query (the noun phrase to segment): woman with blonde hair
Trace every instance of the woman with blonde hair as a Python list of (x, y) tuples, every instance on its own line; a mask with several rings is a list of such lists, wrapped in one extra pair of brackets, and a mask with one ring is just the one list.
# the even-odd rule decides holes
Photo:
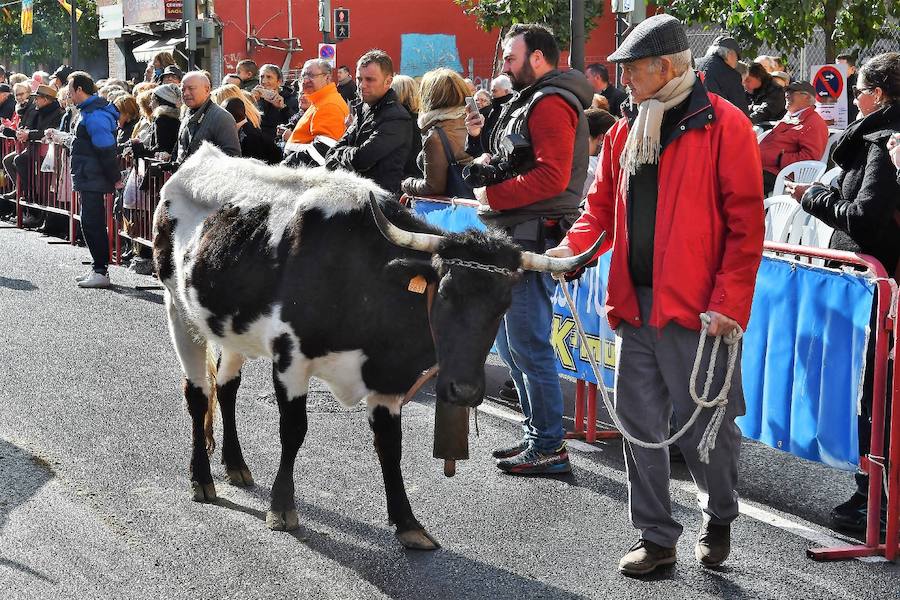
[(414, 195), (450, 195), (471, 197), (471, 189), (448, 189), (448, 181), (458, 186), (461, 182), (455, 175), (448, 175), (448, 169), (457, 167), (451, 163), (464, 164), (471, 162), (472, 158), (464, 151), (466, 138), (465, 117), (465, 99), (468, 94), (468, 87), (460, 75), (449, 69), (441, 68), (426, 73), (422, 80), (420, 89), (421, 113), (418, 118), (418, 124), (423, 136), (423, 149), (418, 158), (419, 165), (423, 172), (423, 178), (408, 178), (400, 185), (403, 192)]
[(404, 75), (395, 75), (392, 82), (391, 87), (397, 95), (399, 102), (405, 107), (412, 117), (413, 123), (413, 131), (411, 135), (411, 145), (404, 171), (405, 177), (422, 178), (422, 172), (418, 165), (417, 158), (422, 148), (422, 134), (417, 122), (421, 104), (419, 88), (419, 83), (411, 77)]
[(123, 151), (127, 143), (132, 139), (134, 130), (140, 118), (140, 110), (135, 98), (131, 94), (124, 93), (113, 99), (112, 103), (119, 112), (118, 125), (119, 125), (116, 139), (119, 155)]
[(245, 114), (248, 121), (256, 128), (260, 128), (261, 122), (261, 114), (257, 107), (253, 97), (250, 93), (233, 84), (225, 84), (215, 89), (211, 95), (214, 103), (224, 107), (224, 103), (231, 98), (237, 98), (241, 99), (245, 106)]

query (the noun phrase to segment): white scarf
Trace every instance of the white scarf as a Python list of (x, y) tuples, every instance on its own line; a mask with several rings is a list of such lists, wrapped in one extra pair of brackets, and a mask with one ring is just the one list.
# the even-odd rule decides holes
[(683, 75), (674, 78), (661, 88), (656, 94), (640, 103), (638, 107), (638, 115), (629, 131), (625, 146), (620, 158), (621, 167), (630, 175), (634, 175), (640, 165), (658, 163), (661, 146), (661, 127), (664, 113), (684, 101), (690, 95), (697, 77), (692, 69), (687, 69)]
[(465, 117), (465, 107), (453, 107), (451, 108), (436, 109), (420, 114), (418, 118), (418, 125), (420, 130), (424, 131), (429, 127), (438, 121), (459, 119)]

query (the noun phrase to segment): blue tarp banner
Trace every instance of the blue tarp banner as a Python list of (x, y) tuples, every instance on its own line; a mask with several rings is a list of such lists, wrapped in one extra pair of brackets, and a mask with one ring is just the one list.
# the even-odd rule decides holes
[[(858, 463), (857, 411), (861, 392), (870, 319), (875, 291), (875, 283), (855, 275), (801, 265), (781, 259), (764, 257), (758, 275), (751, 318), (743, 344), (742, 372), (747, 414), (736, 421), (745, 436), (795, 455), (846, 470), (855, 470)], [(596, 267), (588, 269), (579, 281), (568, 284), (595, 357), (603, 367), (604, 385), (613, 388), (615, 365), (615, 338), (606, 321), (604, 302), (611, 255), (605, 254)], [(560, 286), (555, 290), (552, 338), (559, 374), (596, 382), (577, 334)], [(415, 208), (428, 222), (452, 232), (469, 228), (484, 229), (473, 208), (461, 206), (451, 207), (444, 203), (418, 201)]]
[(744, 340), (742, 365), (747, 414), (737, 421), (744, 435), (798, 456), (847, 470), (855, 470), (858, 463), (858, 439), (857, 416), (875, 287), (873, 282), (854, 275), (814, 268), (775, 258), (764, 257), (759, 271), (750, 321)]

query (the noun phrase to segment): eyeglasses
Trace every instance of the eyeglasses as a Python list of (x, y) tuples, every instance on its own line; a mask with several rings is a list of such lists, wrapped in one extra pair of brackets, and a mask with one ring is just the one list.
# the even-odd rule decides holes
[(300, 75), (300, 79), (304, 81), (311, 81), (316, 77), (325, 75), (325, 73), (312, 74), (306, 73), (301, 73)]
[(855, 86), (852, 86), (852, 91), (854, 99), (858, 99), (860, 95), (873, 92), (874, 88), (863, 88)]

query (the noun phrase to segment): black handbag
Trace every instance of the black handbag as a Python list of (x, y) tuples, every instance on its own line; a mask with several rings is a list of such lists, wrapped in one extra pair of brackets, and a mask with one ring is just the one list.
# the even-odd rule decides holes
[(433, 127), (441, 140), (448, 163), (447, 170), (446, 183), (444, 195), (450, 197), (471, 199), (475, 199), (474, 189), (464, 180), (462, 173), (463, 167), (456, 160), (452, 151), (446, 134), (440, 126)]

